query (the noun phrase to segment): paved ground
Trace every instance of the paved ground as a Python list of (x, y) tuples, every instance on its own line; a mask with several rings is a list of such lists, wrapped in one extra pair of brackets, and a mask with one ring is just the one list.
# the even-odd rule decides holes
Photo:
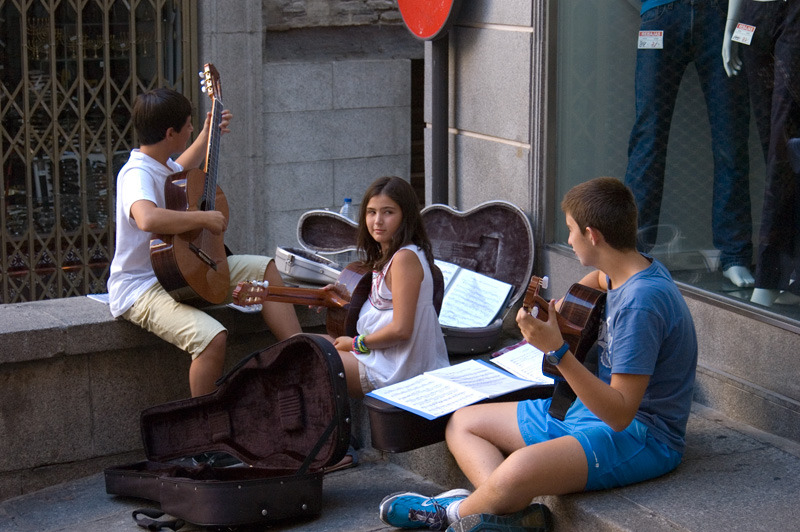
[[(83, 532), (142, 531), (134, 522), (131, 516), (133, 510), (148, 506), (147, 501), (106, 495), (103, 474), (97, 474), (90, 477), (56, 486), (0, 503), (0, 529), (4, 532), (34, 532), (79, 531)], [(398, 466), (384, 461), (362, 462), (357, 467), (327, 475), (323, 482), (323, 509), (320, 517), (310, 521), (297, 521), (258, 529), (274, 531), (347, 531), (358, 532), (392, 530), (380, 521), (377, 510), (379, 502), (386, 494), (403, 489), (419, 490), (427, 493), (436, 492), (438, 487)], [(205, 528), (187, 525), (180, 532), (201, 531)]]
[[(556, 516), (556, 531), (650, 532), (783, 531), (800, 530), (800, 444), (774, 436), (733, 421), (710, 409), (695, 404), (688, 428), (688, 446), (683, 462), (676, 471), (658, 479), (614, 490), (544, 499)], [(110, 496), (105, 493), (104, 477), (99, 474), (0, 502), (0, 532), (71, 532), (143, 531), (131, 519), (131, 511), (146, 505), (145, 501)], [(323, 485), (323, 509), (319, 518), (309, 521), (297, 521), (258, 529), (272, 531), (357, 532), (394, 530), (380, 522), (376, 508), (384, 495), (399, 490), (413, 490), (428, 494), (437, 493), (441, 488), (397, 465), (380, 459), (378, 452), (362, 450), (363, 457), (358, 467), (326, 475)], [(180, 532), (199, 532), (201, 528), (186, 525)]]

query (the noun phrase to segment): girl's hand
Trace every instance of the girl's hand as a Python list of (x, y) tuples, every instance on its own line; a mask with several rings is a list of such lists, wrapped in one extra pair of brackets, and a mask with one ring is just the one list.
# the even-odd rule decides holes
[(352, 351), (353, 343), (353, 337), (343, 336), (339, 336), (334, 341), (334, 346), (338, 351), (342, 351), (347, 352)]
[(338, 295), (342, 298), (348, 301), (351, 299), (351, 294), (343, 283), (339, 283), (338, 281), (336, 282), (325, 286), (321, 289), (327, 291), (332, 291)]

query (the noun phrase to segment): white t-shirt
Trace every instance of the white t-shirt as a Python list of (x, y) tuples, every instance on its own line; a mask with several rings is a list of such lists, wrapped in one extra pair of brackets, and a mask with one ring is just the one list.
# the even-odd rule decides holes
[(168, 176), (184, 169), (170, 158), (165, 166), (137, 149), (133, 149), (130, 158), (120, 171), (117, 178), (116, 221), (116, 239), (115, 254), (111, 264), (108, 284), (110, 309), (113, 316), (117, 317), (129, 309), (139, 297), (157, 281), (150, 259), (150, 245), (151, 233), (140, 230), (130, 215), (131, 206), (138, 200), (149, 200), (159, 207), (165, 208), (164, 185)]

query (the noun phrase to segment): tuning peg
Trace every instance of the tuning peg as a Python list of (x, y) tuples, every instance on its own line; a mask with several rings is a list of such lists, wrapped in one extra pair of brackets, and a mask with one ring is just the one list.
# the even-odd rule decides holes
[(206, 93), (207, 91), (207, 89), (205, 85), (201, 85), (201, 89), (200, 87), (201, 92)]
[(205, 75), (203, 71), (199, 71), (198, 74), (199, 78), (202, 79), (206, 76)]
[(541, 281), (541, 287), (546, 290), (548, 288), (549, 284), (549, 278), (548, 276), (544, 276)]

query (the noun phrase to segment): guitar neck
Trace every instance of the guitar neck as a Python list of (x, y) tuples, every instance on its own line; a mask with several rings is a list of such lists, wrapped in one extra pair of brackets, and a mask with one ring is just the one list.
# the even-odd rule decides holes
[(206, 179), (204, 195), (205, 201), (205, 210), (214, 210), (216, 195), (221, 132), (220, 128), (223, 106), (222, 102), (217, 98), (212, 98), (212, 114), (209, 133), (209, 138), (206, 153)]
[(335, 307), (342, 308), (350, 302), (333, 292), (328, 290), (308, 288), (289, 287), (269, 286), (263, 298), (267, 301), (316, 306)]

